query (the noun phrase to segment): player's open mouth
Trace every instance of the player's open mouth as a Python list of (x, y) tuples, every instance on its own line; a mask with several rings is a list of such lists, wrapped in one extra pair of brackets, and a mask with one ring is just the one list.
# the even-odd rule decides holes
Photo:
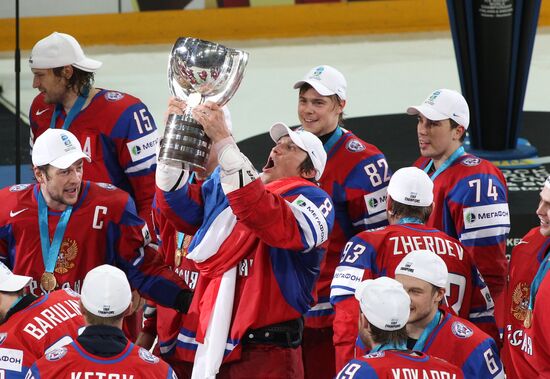
[(539, 218), (540, 222), (540, 225), (544, 227), (546, 227), (550, 225), (550, 222), (546, 221), (542, 220), (544, 219)]
[(272, 158), (270, 157), (269, 157), (267, 162), (265, 166), (263, 167), (263, 171), (264, 171), (268, 169), (273, 168), (275, 163), (274, 162)]

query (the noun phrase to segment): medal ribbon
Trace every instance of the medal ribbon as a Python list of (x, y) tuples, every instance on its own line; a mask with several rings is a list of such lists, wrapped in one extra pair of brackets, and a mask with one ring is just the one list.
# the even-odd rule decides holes
[(531, 284), (530, 289), (530, 296), (528, 309), (531, 313), (534, 308), (535, 298), (541, 283), (546, 275), (550, 267), (550, 256), (545, 258), (545, 259), (541, 264)]
[(39, 224), (40, 238), (45, 271), (51, 273), (54, 271), (63, 237), (70, 217), (72, 212), (72, 206), (68, 206), (62, 213), (55, 230), (53, 239), (50, 245), (48, 222), (48, 207), (43, 196), (41, 191), (39, 189), (38, 194)]
[(429, 336), (438, 325), (440, 321), (442, 316), (441, 312), (438, 309), (434, 317), (424, 330), (421, 335), (420, 337), (415, 344), (413, 350), (418, 351), (423, 351), (424, 347), (425, 344)]
[(418, 218), (414, 217), (403, 217), (397, 221), (397, 224), (408, 224), (406, 223), (413, 224), (424, 224), (424, 222)]
[(336, 130), (326, 143), (323, 145), (326, 152), (328, 153), (340, 138), (344, 133), (343, 129), (339, 126), (337, 126)]
[(177, 248), (183, 250), (182, 248), (185, 236), (185, 233), (181, 232), (177, 232)]
[[(436, 178), (436, 177), (440, 175), (440, 174), (454, 163), (460, 156), (464, 155), (465, 151), (463, 146), (461, 146), (438, 168), (430, 177), (434, 182)], [(428, 174), (433, 164), (433, 160), (430, 160), (429, 164), (423, 169)]]
[(368, 353), (373, 353), (388, 350), (407, 350), (406, 342), (403, 342), (399, 344), (390, 343), (386, 344), (377, 345)]
[[(76, 116), (81, 110), (83, 106), (87, 99), (89, 92), (89, 87), (84, 87), (81, 95), (77, 99), (67, 115), (65, 119), (63, 124), (62, 129), (67, 130), (69, 129), (70, 125)], [(56, 121), (60, 114), (63, 108), (62, 104), (57, 104), (50, 123), (50, 128), (54, 129), (56, 126)]]

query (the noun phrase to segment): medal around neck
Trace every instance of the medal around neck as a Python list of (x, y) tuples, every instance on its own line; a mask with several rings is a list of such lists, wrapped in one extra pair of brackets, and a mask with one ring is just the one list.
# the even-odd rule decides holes
[(55, 289), (57, 282), (55, 277), (53, 273), (49, 272), (44, 272), (41, 277), (41, 285), (44, 290), (49, 292)]

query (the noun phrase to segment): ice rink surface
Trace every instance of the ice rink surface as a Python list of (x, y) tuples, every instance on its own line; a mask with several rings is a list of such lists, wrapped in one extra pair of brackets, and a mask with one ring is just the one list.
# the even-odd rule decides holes
[[(241, 86), (229, 104), (232, 115), (235, 137), (239, 140), (266, 132), (270, 125), (277, 121), (296, 124), (297, 91), (291, 87), (314, 65), (327, 64), (336, 67), (346, 76), (348, 83), (348, 101), (345, 111), (348, 118), (362, 116), (403, 113), (408, 105), (420, 103), (435, 88), (451, 88), (460, 90), (458, 75), (450, 33), (437, 32), (373, 36), (331, 37), (300, 39), (240, 41), (214, 41), (230, 47), (242, 49), (250, 53), (249, 61)], [(96, 86), (130, 93), (140, 98), (149, 108), (161, 130), (165, 106), (169, 93), (166, 76), (166, 67), (171, 45), (148, 45), (144, 46), (85, 46), (84, 51), (89, 56), (103, 61), (104, 65), (96, 75)], [(524, 110), (550, 111), (549, 91), (550, 85), (550, 38), (550, 29), (539, 28), (536, 36)], [(0, 84), (4, 89), (4, 97), (15, 103), (15, 81), (13, 52), (0, 53)], [(27, 63), (30, 51), (22, 51), (21, 94), (21, 112), (27, 114), (31, 102), (37, 91), (32, 88), (32, 75)]]

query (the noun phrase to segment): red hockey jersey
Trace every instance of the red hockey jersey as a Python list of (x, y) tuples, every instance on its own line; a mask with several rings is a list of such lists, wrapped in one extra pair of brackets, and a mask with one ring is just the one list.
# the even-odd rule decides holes
[(183, 329), (178, 337), (178, 346), (188, 351), (187, 360), (192, 361), (197, 339), (201, 341), (209, 320), (210, 310), (209, 306), (214, 301), (221, 276), (232, 267), (237, 267), (237, 273), (230, 334), (226, 346), (225, 362), (239, 358), (242, 338), (248, 329), (254, 329), (298, 318), (307, 311), (314, 300), (312, 294), (334, 218), (333, 208), (329, 196), (313, 183), (297, 177), (280, 179), (265, 185), (259, 179), (225, 196), (221, 188), (218, 168), (202, 185), (188, 184), (175, 192), (164, 192), (157, 188), (157, 201), (161, 210), (179, 230), (194, 234), (190, 249), (215, 243), (209, 232), (223, 233), (224, 227), (219, 224), (231, 211), (236, 217), (236, 223), (228, 236), (216, 247), (210, 247), (218, 252), (206, 261), (197, 264), (200, 274), (188, 320), (195, 318), (195, 324), (191, 323)]
[(337, 353), (337, 368), (341, 368), (344, 363), (354, 357), (354, 346), (358, 334), (357, 325), (359, 314), (359, 305), (354, 296), (357, 285), (363, 280), (386, 276), (394, 278), (395, 269), (406, 254), (414, 250), (423, 249), (434, 251), (445, 261), (449, 274), (449, 280), (446, 290), (446, 302), (461, 317), (469, 320), (496, 338), (498, 334), (493, 314), (494, 304), (488, 289), (478, 271), (471, 255), (457, 240), (440, 231), (424, 225), (408, 223), (391, 225), (375, 231), (363, 232), (352, 238), (346, 245), (343, 251), (340, 263), (335, 272), (331, 287), (331, 299), (337, 311), (334, 326), (334, 341)]
[(432, 356), (443, 359), (460, 368), (464, 372), (464, 377), (470, 379), (493, 378), (504, 379), (504, 371), (497, 347), (493, 339), (470, 322), (453, 315), (444, 309), (440, 309), (442, 316), (438, 326), (428, 335), (422, 351)]
[[(503, 360), (508, 378), (513, 379), (535, 377), (541, 373), (532, 366), (534, 356), (533, 342), (535, 328), (524, 328), (524, 321), (527, 314), (530, 296), (530, 287), (540, 265), (545, 258), (550, 247), (550, 238), (542, 236), (539, 231), (539, 226), (530, 230), (513, 249), (509, 269), (509, 279), (506, 297), (506, 302), (504, 318), (505, 325), (504, 334)], [(548, 313), (545, 302), (541, 301), (542, 306), (538, 307), (539, 296), (541, 293), (539, 288), (535, 305), (537, 312), (542, 308), (544, 312)]]
[[(153, 217), (156, 230), (158, 234), (159, 248), (158, 252), (163, 258), (165, 263), (179, 276), (184, 280), (189, 289), (193, 291), (197, 284), (199, 273), (196, 263), (187, 257), (189, 245), (193, 236), (177, 232), (174, 226), (164, 216), (156, 205), (156, 201), (153, 202)], [(183, 360), (181, 351), (178, 347), (178, 338), (181, 333), (185, 333), (185, 329), (181, 329), (184, 324), (184, 320), (187, 316), (172, 309), (158, 305), (152, 302), (148, 302), (146, 310), (143, 330), (153, 335), (157, 335), (158, 339), (159, 351), (163, 358), (170, 361), (179, 361)]]
[(336, 377), (336, 379), (372, 379), (376, 378), (385, 379), (413, 378), (432, 379), (459, 379), (464, 378), (461, 370), (455, 366), (441, 359), (430, 356), (419, 352), (392, 350), (386, 350), (378, 352), (371, 353), (353, 360), (346, 364)]
[(90, 354), (75, 341), (69, 345), (59, 348), (48, 353), (34, 364), (29, 371), (27, 379), (55, 378), (61, 379), (177, 379), (170, 366), (145, 349), (128, 342), (127, 347), (117, 356), (105, 358)]
[[(84, 160), (84, 179), (96, 182), (110, 183), (127, 192), (134, 198), (139, 214), (149, 225), (152, 231), (151, 216), (151, 206), (154, 194), (156, 159), (155, 155), (158, 136), (157, 129), (152, 116), (145, 105), (137, 98), (121, 92), (102, 89), (92, 100), (89, 105), (78, 113), (68, 128), (77, 138), (81, 144), (84, 152), (90, 156), (91, 164)], [(31, 105), (29, 116), (31, 131), (31, 143), (49, 127), (56, 106), (44, 103), (44, 94), (38, 94)], [(56, 128), (62, 127), (66, 115), (63, 110), (56, 121)]]
[(327, 155), (327, 161), (325, 170), (319, 182), (320, 186), (331, 196), (335, 210), (335, 221), (334, 228), (331, 234), (324, 264), (316, 288), (319, 302), (306, 315), (306, 326), (319, 328), (332, 326), (334, 311), (329, 301), (330, 285), (335, 270), (340, 258), (340, 254), (347, 241), (354, 235), (361, 231), (387, 225), (386, 206), (386, 192), (388, 183), (391, 176), (391, 171), (383, 154), (376, 146), (364, 142), (352, 133), (341, 128), (337, 128), (334, 134), (324, 145)]
[(72, 342), (78, 335), (78, 330), (84, 326), (84, 320), (81, 313), (79, 303), (79, 295), (71, 290), (58, 290), (39, 298), (23, 309), (15, 313), (4, 323), (0, 325), (0, 378), (8, 378), (12, 379), (23, 378), (31, 365), (48, 351)]
[[(152, 248), (147, 245), (150, 239), (147, 226), (143, 220), (137, 216), (133, 200), (128, 194), (110, 184), (96, 183), (85, 181), (82, 185), (78, 201), (74, 206), (64, 234), (54, 272), (59, 287), (72, 289), (76, 292), (80, 292), (83, 279), (89, 270), (103, 264), (109, 264), (121, 268), (127, 275), (131, 286), (145, 296), (168, 306), (173, 306), (180, 291), (185, 288), (184, 283), (165, 266)], [(40, 279), (45, 270), (41, 246), (38, 218), (37, 194), (41, 186), (26, 184), (13, 186), (0, 191), (0, 196), (3, 200), (0, 206), (0, 258), (14, 273), (34, 277), (29, 286), (29, 291), (37, 297), (46, 293), (40, 283)], [(51, 239), (62, 213), (49, 210), (48, 219), (49, 234)]]
[[(540, 285), (536, 296), (536, 300), (533, 311), (532, 329), (533, 343), (533, 356), (529, 358), (535, 370), (541, 378), (550, 377), (550, 319), (548, 309), (548, 305), (550, 301), (550, 276), (546, 274)], [(550, 256), (545, 258), (549, 260)]]
[[(510, 220), (507, 199), (507, 189), (504, 177), (500, 170), (489, 162), (472, 155), (466, 154), (456, 160), (434, 180), (434, 209), (428, 221), (427, 225), (438, 229), (459, 240), (472, 254), (478, 267), (490, 290), (493, 297), (497, 297), (505, 289), (507, 260), (505, 254), (507, 236), (510, 229)], [(424, 170), (431, 160), (426, 158), (419, 158), (414, 165)]]

